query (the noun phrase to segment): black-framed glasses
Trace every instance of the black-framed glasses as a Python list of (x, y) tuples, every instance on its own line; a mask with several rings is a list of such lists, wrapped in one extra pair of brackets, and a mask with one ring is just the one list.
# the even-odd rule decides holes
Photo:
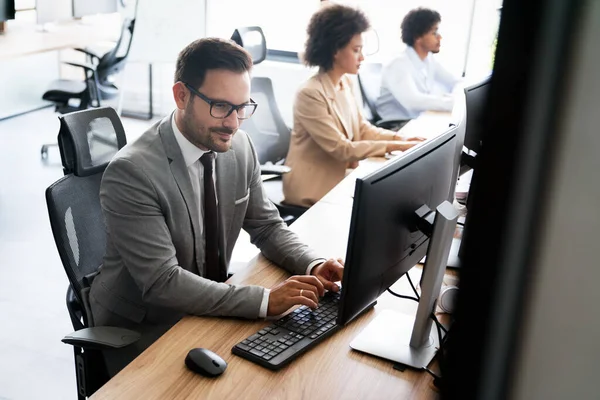
[(190, 92), (200, 98), (208, 104), (210, 105), (210, 115), (215, 118), (222, 119), (229, 117), (233, 111), (237, 111), (237, 118), (241, 120), (250, 118), (254, 113), (258, 105), (254, 100), (250, 99), (251, 102), (237, 105), (224, 101), (217, 101), (209, 98), (195, 89), (190, 85), (184, 82), (182, 82)]

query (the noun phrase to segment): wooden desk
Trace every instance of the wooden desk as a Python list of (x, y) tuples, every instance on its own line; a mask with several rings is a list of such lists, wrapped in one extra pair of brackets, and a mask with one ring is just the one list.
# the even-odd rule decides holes
[[(417, 306), (415, 302), (398, 299), (384, 292), (375, 307), (279, 371), (273, 372), (232, 354), (231, 349), (235, 344), (268, 325), (268, 321), (251, 321), (225, 318), (185, 317), (95, 394), (92, 399), (181, 399), (185, 398), (278, 399), (430, 399), (439, 397), (427, 373), (408, 369), (403, 372), (395, 370), (392, 362), (351, 350), (349, 344), (374, 317), (384, 309), (392, 309), (415, 316)], [(365, 161), (330, 193), (295, 222), (291, 227), (304, 241), (326, 257), (345, 257), (352, 206), (353, 187), (356, 176), (364, 176), (387, 161), (381, 158)], [(252, 284), (271, 287), (288, 277), (288, 273), (269, 262), (259, 254), (247, 267), (234, 275), (228, 282), (234, 284)], [(188, 351), (196, 347), (208, 348), (222, 356), (229, 365), (222, 377), (211, 379), (194, 374), (185, 367), (184, 360)], [(396, 292), (410, 294), (410, 290), (404, 278), (392, 286)], [(419, 280), (421, 270), (417, 267), (409, 272), (415, 282)]]

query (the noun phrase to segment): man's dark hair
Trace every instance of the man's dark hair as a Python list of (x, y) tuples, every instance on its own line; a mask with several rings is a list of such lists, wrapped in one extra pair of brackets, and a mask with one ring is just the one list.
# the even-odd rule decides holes
[(433, 10), (425, 8), (418, 8), (410, 11), (404, 18), (401, 24), (401, 29), (402, 41), (409, 46), (413, 46), (415, 41), (420, 37), (429, 32), (433, 28), (435, 24), (441, 22), (441, 17), (439, 13)]
[(253, 64), (251, 56), (248, 51), (231, 41), (218, 38), (203, 38), (194, 41), (187, 46), (179, 53), (176, 64), (176, 69), (174, 77), (175, 82), (181, 81), (189, 84), (196, 89), (203, 85), (207, 70), (220, 69), (241, 73), (251, 70)]
[(326, 71), (332, 69), (335, 53), (340, 49), (346, 46), (356, 34), (360, 34), (368, 30), (370, 26), (369, 22), (364, 13), (357, 9), (350, 7), (336, 4), (323, 7), (312, 16), (307, 29), (308, 38), (305, 47), (304, 61), (307, 66), (317, 66)]

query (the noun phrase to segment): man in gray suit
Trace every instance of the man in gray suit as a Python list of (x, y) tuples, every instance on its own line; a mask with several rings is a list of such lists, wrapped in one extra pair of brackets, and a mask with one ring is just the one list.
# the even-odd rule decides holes
[[(208, 38), (194, 41), (180, 53), (177, 61), (173, 93), (177, 108), (172, 114), (153, 126), (137, 140), (122, 149), (111, 162), (104, 173), (100, 195), (107, 228), (107, 248), (103, 265), (92, 283), (90, 301), (94, 326), (119, 326), (142, 332), (142, 338), (134, 345), (118, 351), (119, 365), (110, 367), (114, 371), (122, 367), (186, 314), (254, 318), (278, 315), (298, 303), (315, 308), (325, 290), (340, 290), (333, 282), (341, 280), (343, 269), (340, 260), (325, 260), (305, 245), (288, 229), (263, 189), (259, 164), (252, 144), (245, 132), (238, 130), (241, 121), (253, 115), (256, 105), (250, 98), (250, 81), (251, 57), (245, 50), (229, 41)], [(248, 232), (252, 241), (267, 258), (295, 275), (271, 289), (255, 286), (235, 286), (224, 283), (233, 248), (242, 227)]]

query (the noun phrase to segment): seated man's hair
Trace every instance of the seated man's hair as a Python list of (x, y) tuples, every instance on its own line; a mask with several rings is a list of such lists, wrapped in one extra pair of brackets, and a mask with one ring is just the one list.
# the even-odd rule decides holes
[(409, 46), (413, 46), (415, 41), (420, 37), (429, 32), (433, 28), (435, 24), (441, 22), (441, 17), (439, 13), (433, 10), (425, 8), (418, 8), (410, 11), (404, 18), (401, 24), (401, 29), (402, 41)]
[(181, 81), (190, 84), (193, 88), (198, 88), (202, 86), (207, 70), (222, 69), (234, 72), (242, 73), (250, 70), (253, 64), (251, 56), (248, 51), (233, 42), (234, 41), (217, 38), (203, 38), (194, 41), (187, 46), (179, 53), (176, 64), (176, 68), (174, 78), (175, 82)]
[(336, 4), (324, 6), (312, 16), (307, 29), (308, 38), (305, 47), (304, 61), (307, 66), (317, 66), (326, 71), (330, 70), (333, 66), (334, 56), (337, 51), (347, 45), (356, 34), (360, 34), (368, 30), (370, 26), (369, 22), (364, 13), (357, 9), (350, 7)]

